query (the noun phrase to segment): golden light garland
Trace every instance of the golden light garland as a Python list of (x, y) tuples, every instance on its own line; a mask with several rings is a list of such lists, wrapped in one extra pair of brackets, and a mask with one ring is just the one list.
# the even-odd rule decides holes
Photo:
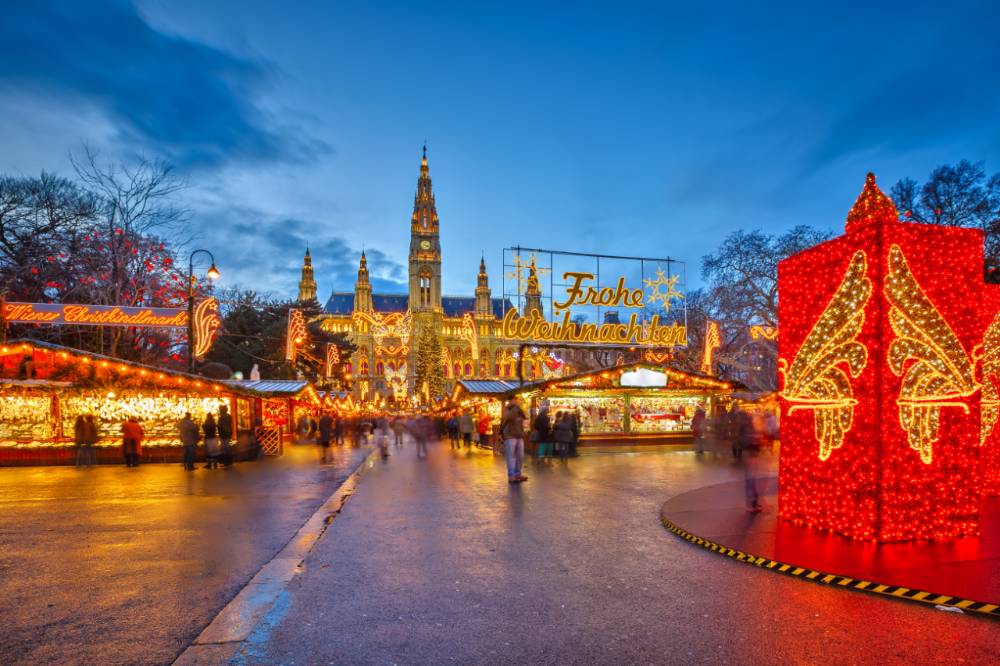
[(193, 354), (196, 359), (202, 360), (213, 344), (215, 335), (222, 322), (219, 312), (218, 304), (215, 298), (211, 297), (200, 301), (193, 310), (193, 329), (194, 333), (193, 348)]
[(303, 312), (296, 309), (290, 309), (288, 313), (288, 318), (286, 334), (286, 360), (291, 362), (295, 361), (297, 353), (297, 346), (306, 341), (307, 333)]
[(1000, 419), (1000, 394), (995, 383), (1000, 377), (1000, 313), (994, 317), (984, 336), (983, 343), (980, 443), (984, 444)]
[(895, 376), (902, 376), (908, 360), (916, 361), (906, 369), (897, 401), (900, 424), (907, 433), (910, 447), (919, 453), (922, 462), (929, 465), (933, 456), (933, 444), (938, 440), (941, 408), (961, 408), (968, 414), (969, 406), (960, 399), (973, 395), (978, 387), (975, 381), (973, 364), (955, 333), (916, 281), (899, 246), (891, 245), (884, 291), (890, 304), (889, 321), (896, 338), (888, 349), (888, 363)]
[(468, 342), (471, 348), (471, 354), (473, 362), (479, 360), (479, 352), (478, 331), (471, 313), (465, 313), (462, 319), (460, 338)]
[(334, 344), (328, 344), (327, 346), (325, 364), (325, 375), (328, 377), (333, 374), (334, 367), (340, 363), (340, 354), (339, 347)]
[(778, 337), (778, 328), (776, 327), (759, 325), (750, 326), (750, 335), (753, 340), (763, 339), (768, 340), (776, 340)]
[(715, 350), (721, 347), (721, 336), (717, 322), (709, 320), (707, 323), (703, 357), (701, 367), (703, 374), (709, 375), (713, 375), (713, 359)]
[(352, 316), (355, 327), (359, 329), (363, 329), (363, 324), (367, 324), (376, 346), (381, 346), (387, 338), (398, 338), (401, 346), (408, 346), (412, 324), (412, 313), (408, 310), (404, 313), (355, 312)]
[(845, 435), (853, 423), (853, 411), (856, 404), (850, 378), (857, 377), (867, 364), (868, 354), (867, 348), (856, 340), (865, 322), (865, 309), (872, 292), (873, 284), (867, 276), (867, 255), (863, 250), (854, 254), (837, 290), (800, 347), (790, 366), (785, 359), (779, 359), (779, 371), (784, 379), (781, 397), (791, 403), (789, 414), (799, 410), (814, 410), (814, 427), (816, 440), (819, 444), (819, 460), (827, 460), (833, 451), (843, 446)]

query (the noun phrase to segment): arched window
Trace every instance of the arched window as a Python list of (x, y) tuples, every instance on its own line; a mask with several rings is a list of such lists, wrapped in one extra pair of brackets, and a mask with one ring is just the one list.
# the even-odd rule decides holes
[(377, 363), (376, 367), (376, 371), (379, 376), (385, 375), (384, 374), (384, 365), (381, 361)]
[(431, 278), (430, 271), (426, 268), (421, 268), (418, 279), (419, 283), (419, 297), (420, 305), (426, 307), (431, 304)]
[(472, 368), (471, 364), (467, 363), (466, 363), (464, 367), (464, 375), (467, 376), (471, 376), (472, 374)]
[(501, 373), (501, 367), (499, 364), (495, 364), (494, 369), (494, 376), (499, 377)]
[(362, 360), (360, 368), (361, 375), (366, 376), (369, 374), (369, 365), (367, 360)]
[(505, 364), (504, 367), (504, 377), (506, 378), (510, 378), (512, 374), (512, 365), (510, 364)]
[(453, 367), (454, 376), (457, 378), (457, 377), (461, 376), (461, 366), (459, 363), (455, 363)]

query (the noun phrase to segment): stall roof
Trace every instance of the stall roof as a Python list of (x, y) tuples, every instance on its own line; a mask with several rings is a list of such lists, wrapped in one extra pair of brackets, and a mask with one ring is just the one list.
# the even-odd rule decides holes
[(638, 361), (632, 363), (595, 369), (569, 375), (527, 382), (521, 385), (514, 383), (506, 395), (527, 391), (544, 389), (557, 384), (577, 382), (588, 377), (598, 376), (610, 372), (626, 372), (644, 368), (681, 376), (697, 380), (712, 382), (718, 384), (719, 388), (738, 389), (745, 388), (740, 382), (720, 379), (712, 376), (684, 371), (665, 364), (659, 364), (646, 361)]
[(521, 384), (514, 382), (510, 382), (502, 380), (459, 380), (459, 384), (465, 392), (475, 395), (497, 395), (504, 394), (519, 388)]
[(282, 396), (293, 397), (301, 392), (309, 386), (308, 382), (304, 380), (281, 380), (273, 379), (271, 380), (226, 380), (222, 383), (233, 386), (260, 393), (276, 396)]
[[(108, 367), (122, 369), (126, 368), (147, 372), (152, 378), (158, 375), (177, 379), (180, 385), (184, 380), (193, 383), (199, 388), (202, 384), (219, 389), (229, 383), (218, 380), (161, 367), (151, 366), (131, 361), (48, 342), (28, 339), (15, 339), (7, 342), (0, 349), (1, 354), (21, 353), (35, 349), (40, 349), (58, 354), (64, 358), (82, 358), (102, 364), (107, 364)], [(240, 387), (230, 387), (241, 393), (247, 393)], [(49, 382), (49, 386), (53, 386), (54, 382)], [(67, 385), (73, 385), (70, 381)]]

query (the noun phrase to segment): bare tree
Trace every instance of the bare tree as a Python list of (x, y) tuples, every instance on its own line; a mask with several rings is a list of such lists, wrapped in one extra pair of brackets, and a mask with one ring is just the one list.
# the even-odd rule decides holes
[(64, 254), (76, 244), (93, 222), (97, 213), (99, 201), (93, 194), (81, 189), (71, 181), (44, 172), (37, 178), (0, 176), (0, 290), (8, 290), (23, 297), (40, 297), (46, 283), (51, 283), (57, 279), (48, 258)]
[[(174, 196), (186, 187), (186, 182), (176, 175), (171, 165), (159, 159), (151, 160), (140, 156), (130, 164), (103, 162), (95, 151), (85, 146), (81, 155), (71, 157), (71, 162), (80, 181), (99, 198), (98, 212), (102, 227), (103, 254), (107, 263), (100, 282), (93, 284), (95, 296), (106, 304), (129, 305), (142, 303), (152, 292), (144, 283), (154, 261), (162, 262), (164, 258), (156, 253), (164, 250), (163, 244), (148, 242), (152, 236), (174, 236), (187, 218), (187, 212), (174, 204)], [(116, 354), (124, 330), (115, 329), (112, 336), (110, 354)], [(173, 265), (173, 258), (169, 257), (168, 265)]]
[(774, 390), (776, 386), (777, 348), (775, 341), (753, 338), (750, 333), (751, 326), (777, 327), (778, 298), (777, 265), (783, 259), (828, 239), (831, 233), (799, 225), (780, 235), (768, 235), (759, 230), (734, 232), (727, 237), (715, 253), (703, 257), (702, 276), (709, 286), (702, 299), (692, 307), (692, 300), (688, 301), (689, 329), (697, 346), (692, 348), (689, 340), (688, 362), (692, 364), (703, 349), (704, 329), (709, 318), (720, 325), (721, 347), (716, 354), (720, 374), (739, 380), (752, 389), (760, 391)]
[(997, 278), (997, 268), (1000, 264), (1000, 172), (988, 177), (984, 162), (971, 163), (965, 159), (954, 165), (942, 165), (932, 171), (923, 185), (910, 178), (901, 179), (891, 188), (890, 193), (899, 211), (902, 220), (933, 224), (979, 228), (985, 232), (985, 251), (988, 277)]

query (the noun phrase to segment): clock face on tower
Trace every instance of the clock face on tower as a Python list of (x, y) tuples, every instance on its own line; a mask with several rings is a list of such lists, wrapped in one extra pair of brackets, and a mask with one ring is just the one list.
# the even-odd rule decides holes
[(430, 241), (425, 239), (420, 242), (420, 245), (421, 249), (425, 250), (425, 251), (430, 249), (431, 247), (431, 243)]

